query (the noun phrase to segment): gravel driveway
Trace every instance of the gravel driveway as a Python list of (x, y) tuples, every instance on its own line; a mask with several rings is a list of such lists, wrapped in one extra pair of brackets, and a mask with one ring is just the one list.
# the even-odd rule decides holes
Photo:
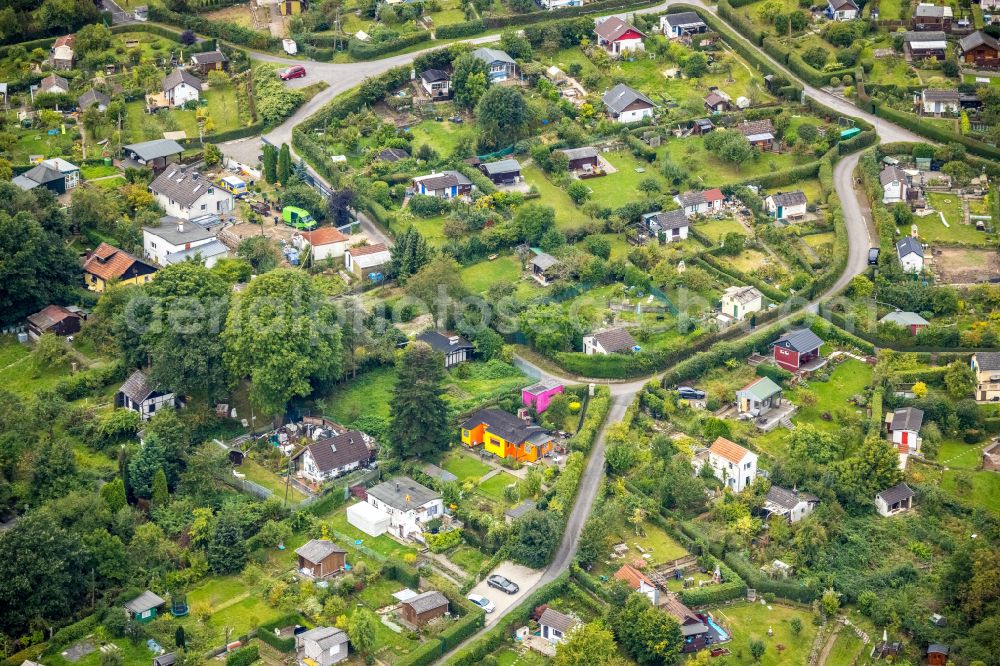
[(499, 574), (516, 583), (519, 587), (518, 593), (510, 595), (489, 586), (485, 579), (476, 585), (470, 592), (484, 596), (493, 601), (496, 607), (493, 613), (487, 614), (485, 624), (490, 627), (507, 609), (520, 603), (527, 593), (541, 578), (544, 573), (540, 570), (533, 569), (508, 561), (503, 561), (489, 575)]

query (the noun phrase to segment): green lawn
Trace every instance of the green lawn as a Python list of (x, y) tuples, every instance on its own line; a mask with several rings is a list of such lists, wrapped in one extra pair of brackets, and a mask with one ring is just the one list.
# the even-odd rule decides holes
[(232, 576), (226, 577), (214, 578), (202, 585), (190, 591), (187, 596), (189, 606), (200, 603), (207, 603), (214, 609), (240, 596), (251, 593), (249, 589), (238, 577)]
[[(619, 171), (602, 177), (588, 179), (583, 181), (593, 192), (590, 200), (612, 208), (616, 208), (631, 202), (642, 200), (647, 197), (637, 189), (641, 181), (651, 178), (657, 182), (663, 190), (667, 189), (667, 184), (654, 165), (638, 159), (630, 151), (621, 151), (610, 153), (602, 153), (602, 157)], [(642, 169), (641, 173), (635, 170)]]
[(27, 345), (22, 345), (13, 336), (0, 336), (0, 386), (13, 393), (24, 396), (36, 394), (41, 391), (52, 389), (58, 381), (68, 375), (68, 366), (49, 368), (36, 372), (30, 357), (31, 346)]
[[(947, 193), (926, 193), (928, 204), (935, 212), (923, 218), (913, 218), (921, 238), (930, 242), (961, 242), (967, 244), (989, 244), (991, 235), (976, 230), (975, 225), (963, 223), (963, 217), (961, 199), (958, 195)], [(949, 226), (945, 227), (938, 212), (942, 213)], [(900, 229), (902, 233), (907, 234), (909, 230)]]
[(487, 555), (478, 549), (467, 546), (462, 546), (448, 554), (448, 559), (471, 575), (477, 574), (480, 570), (482, 566), (488, 559)]
[(452, 153), (460, 141), (464, 138), (472, 140), (475, 138), (475, 128), (471, 123), (455, 124), (447, 120), (439, 122), (431, 118), (409, 128), (414, 138), (413, 145), (413, 154), (422, 144), (429, 144), (440, 156), (446, 156)]
[[(185, 131), (187, 138), (197, 138), (199, 134), (196, 111), (183, 109), (165, 109), (153, 114), (145, 113), (145, 101), (141, 99), (126, 103), (127, 117), (125, 134), (128, 141), (140, 141), (161, 138), (164, 131)], [(214, 132), (221, 132), (238, 128), (239, 124), (238, 102), (235, 90), (232, 88), (204, 91), (200, 97), (205, 103), (209, 117), (214, 124)]]
[[(247, 460), (238, 468), (239, 472), (245, 474), (247, 479), (272, 491), (277, 499), (284, 500), (286, 491), (286, 484), (284, 478), (251, 460)], [(287, 490), (288, 501), (293, 505), (299, 503), (307, 497), (294, 486), (288, 485)]]
[(126, 184), (125, 178), (120, 176), (109, 178), (104, 178), (100, 180), (91, 181), (88, 185), (107, 190), (117, 189), (119, 187)]
[(362, 545), (375, 551), (388, 558), (400, 559), (407, 554), (414, 554), (418, 551), (414, 548), (401, 544), (385, 534), (373, 537), (359, 530), (349, 523), (346, 516), (346, 508), (342, 508), (334, 513), (329, 519), (332, 529), (352, 539), (347, 546), (355, 545), (354, 542), (360, 540)]
[[(610, 566), (606, 566), (603, 562), (599, 562), (595, 569), (596, 573), (609, 574), (618, 569), (622, 563), (633, 561), (640, 558), (646, 560), (650, 566), (656, 566), (686, 556), (689, 552), (661, 528), (648, 521), (642, 524), (642, 536), (637, 536), (634, 527), (631, 523), (626, 523), (624, 517), (611, 539), (614, 544), (625, 543), (629, 549), (624, 560), (611, 560)], [(607, 552), (603, 559), (609, 559), (611, 550)], [(643, 554), (649, 554), (650, 558), (644, 558)]]
[(413, 215), (411, 218), (405, 221), (397, 221), (394, 225), (394, 232), (398, 233), (402, 231), (408, 226), (413, 226), (424, 238), (430, 246), (438, 248), (442, 247), (448, 242), (443, 232), (445, 215), (439, 215), (427, 218)]
[(828, 421), (821, 418), (822, 413), (827, 412), (833, 413), (838, 408), (857, 409), (852, 405), (848, 404), (847, 400), (854, 395), (862, 393), (872, 380), (873, 368), (867, 364), (850, 358), (836, 366), (826, 383), (813, 379), (808, 382), (807, 390), (816, 395), (818, 401), (812, 406), (804, 405), (798, 397), (799, 388), (792, 393), (791, 400), (800, 407), (791, 419), (796, 423), (809, 423), (822, 430), (838, 430), (840, 426), (835, 419)]
[(501, 502), (505, 502), (504, 497), (504, 490), (508, 485), (515, 484), (519, 485), (519, 480), (514, 476), (506, 472), (501, 472), (482, 483), (477, 487), (477, 491), (481, 494), (491, 499)]
[(511, 647), (506, 647), (501, 650), (493, 654), (496, 660), (497, 666), (545, 666), (551, 662), (542, 655), (528, 649), (522, 653), (516, 649)]
[(860, 657), (862, 652), (866, 647), (853, 631), (848, 628), (842, 628), (838, 634), (833, 647), (829, 654), (826, 662), (827, 666), (852, 666), (856, 663), (855, 660)]
[(779, 154), (771, 153), (758, 154), (754, 159), (738, 167), (722, 160), (708, 152), (701, 137), (694, 136), (683, 138), (667, 138), (658, 151), (659, 159), (667, 158), (672, 162), (683, 167), (687, 174), (687, 180), (692, 186), (713, 187), (790, 168), (806, 162), (811, 161), (812, 157), (789, 152)]
[(367, 372), (352, 380), (337, 385), (326, 399), (321, 402), (325, 413), (342, 423), (348, 424), (365, 415), (371, 415), (387, 419), (390, 415), (389, 403), (396, 379), (395, 369), (391, 367), (384, 367)]
[[(976, 78), (984, 78), (973, 74), (969, 74), (964, 76), (964, 82), (976, 84)], [(985, 77), (989, 79), (989, 85), (994, 86), (1000, 86), (1000, 77)], [(976, 85), (987, 85), (982, 83)]]
[(982, 445), (969, 445), (960, 440), (947, 438), (941, 442), (936, 460), (943, 465), (955, 469), (977, 469), (981, 463)]
[[(1000, 474), (986, 471), (971, 472), (960, 470), (947, 470), (942, 473), (941, 485), (943, 489), (971, 502), (995, 514), (1000, 514)], [(959, 479), (964, 478), (967, 474), (971, 483), (971, 487), (965, 487), (964, 484), (959, 485)]]
[(835, 234), (832, 232), (825, 232), (827, 233), (812, 234), (803, 236), (802, 239), (812, 248), (816, 249), (824, 245), (834, 243), (835, 239)]
[[(154, 655), (147, 647), (144, 640), (136, 646), (126, 639), (117, 639), (112, 641), (119, 649), (123, 658), (122, 663), (127, 664), (142, 664), (151, 663)], [(46, 654), (43, 661), (47, 664), (52, 664), (56, 666), (100, 666), (102, 653), (99, 649), (101, 643), (95, 639), (90, 639), (91, 644), (96, 648), (93, 652), (74, 662), (64, 658), (59, 653)]]
[(119, 173), (119, 169), (112, 165), (102, 165), (81, 166), (81, 175), (83, 179), (87, 180), (115, 175)]
[[(749, 665), (755, 663), (750, 654), (749, 645), (751, 640), (756, 639), (765, 642), (766, 650), (759, 664), (766, 666), (807, 663), (810, 651), (817, 629), (809, 612), (775, 604), (769, 606), (756, 603), (712, 609), (712, 615), (734, 639), (725, 645), (734, 654), (726, 659), (732, 664)], [(792, 633), (790, 622), (797, 616), (802, 622), (802, 632), (797, 636)], [(768, 637), (768, 628), (772, 628), (775, 635)], [(779, 651), (779, 644), (784, 648)]]
[(696, 222), (693, 227), (714, 241), (718, 242), (729, 233), (743, 233), (745, 236), (745, 230), (739, 222), (732, 218), (726, 218), (719, 220), (709, 220), (705, 222)]
[(462, 280), (472, 293), (483, 293), (493, 284), (518, 281), (522, 273), (522, 266), (517, 257), (512, 255), (504, 255), (492, 261), (483, 261), (463, 268), (461, 272)]
[(441, 467), (458, 477), (459, 481), (463, 483), (466, 479), (473, 478), (478, 479), (487, 473), (492, 467), (470, 455), (466, 455), (460, 451), (450, 451), (441, 463)]
[(553, 184), (537, 166), (533, 165), (522, 168), (522, 174), (526, 182), (536, 188), (540, 195), (536, 202), (553, 207), (556, 212), (556, 226), (562, 229), (567, 229), (581, 226), (586, 219), (573, 202), (565, 191)]

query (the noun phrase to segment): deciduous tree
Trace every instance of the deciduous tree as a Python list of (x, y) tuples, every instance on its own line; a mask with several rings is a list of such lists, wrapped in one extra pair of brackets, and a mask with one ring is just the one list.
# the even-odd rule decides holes
[(523, 95), (517, 87), (492, 87), (485, 92), (476, 107), (477, 120), (481, 132), (480, 139), (481, 145), (492, 147), (512, 144), (521, 138), (526, 131), (531, 120), (531, 111)]
[(624, 662), (618, 653), (612, 632), (607, 629), (599, 622), (593, 622), (578, 627), (568, 634), (565, 639), (557, 643), (555, 656), (553, 662), (555, 666), (606, 666), (617, 665)]

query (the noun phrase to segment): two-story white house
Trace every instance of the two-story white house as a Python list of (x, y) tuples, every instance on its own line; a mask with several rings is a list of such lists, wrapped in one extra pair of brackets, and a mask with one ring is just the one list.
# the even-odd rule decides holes
[(206, 220), (209, 224), (200, 224), (169, 216), (160, 217), (158, 226), (143, 226), (144, 257), (163, 267), (189, 260), (199, 260), (209, 269), (220, 259), (228, 257), (228, 248), (216, 238), (216, 233), (222, 225), (218, 217), (209, 215)]
[(235, 199), (232, 194), (219, 187), (193, 169), (186, 169), (176, 165), (170, 165), (149, 185), (149, 189), (168, 216), (188, 220), (207, 215), (221, 215), (234, 209)]
[(181, 106), (190, 101), (198, 102), (202, 88), (202, 81), (187, 70), (175, 69), (162, 80), (161, 88), (165, 99), (170, 107)]
[(388, 529), (393, 535), (403, 539), (412, 538), (422, 542), (422, 534), (426, 529), (426, 525), (429, 521), (444, 516), (444, 505), (440, 494), (406, 476), (399, 476), (379, 484), (367, 491), (367, 504), (388, 517)]
[(911, 236), (907, 236), (897, 241), (896, 246), (897, 255), (903, 271), (909, 273), (919, 273), (923, 270), (924, 252), (923, 247), (919, 240)]
[(724, 290), (720, 303), (720, 311), (725, 315), (737, 321), (742, 320), (750, 314), (762, 310), (764, 295), (754, 286), (731, 286)]
[(892, 204), (906, 201), (909, 184), (909, 177), (902, 169), (894, 165), (887, 165), (880, 173), (880, 182), (883, 188), (883, 204)]
[[(707, 461), (716, 477), (727, 487), (736, 492), (740, 492), (749, 487), (757, 475), (757, 466), (758, 456), (745, 448), (723, 437), (718, 437), (707, 451)], [(698, 466), (697, 457), (695, 465)]]
[(295, 636), (296, 652), (296, 663), (300, 666), (330, 666), (348, 659), (349, 641), (348, 635), (342, 630), (334, 627), (318, 626)]

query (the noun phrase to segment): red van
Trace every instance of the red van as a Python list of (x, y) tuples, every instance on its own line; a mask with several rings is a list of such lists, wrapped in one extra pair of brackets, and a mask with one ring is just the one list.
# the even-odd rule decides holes
[(286, 81), (291, 79), (300, 78), (306, 76), (306, 71), (304, 67), (300, 65), (295, 65), (283, 70), (279, 72), (279, 76), (281, 79)]

